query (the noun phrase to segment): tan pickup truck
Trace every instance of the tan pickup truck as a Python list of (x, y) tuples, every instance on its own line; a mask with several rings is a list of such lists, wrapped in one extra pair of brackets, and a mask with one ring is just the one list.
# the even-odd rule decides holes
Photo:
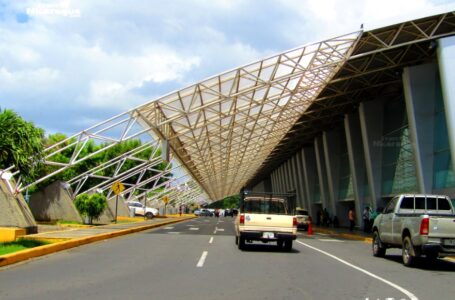
[(236, 243), (239, 249), (244, 249), (246, 243), (251, 243), (254, 241), (260, 241), (264, 243), (276, 242), (279, 247), (287, 251), (292, 251), (292, 241), (296, 239), (297, 227), (297, 220), (295, 216), (289, 214), (288, 204), (285, 197), (280, 197), (264, 195), (253, 195), (244, 197), (241, 203), (240, 211), (235, 221)]

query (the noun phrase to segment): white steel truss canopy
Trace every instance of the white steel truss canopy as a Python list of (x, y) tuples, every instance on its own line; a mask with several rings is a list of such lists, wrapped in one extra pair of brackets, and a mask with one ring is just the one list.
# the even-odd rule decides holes
[[(307, 139), (320, 130), (318, 122), (322, 120), (330, 123), (334, 116), (345, 113), (344, 106), (360, 101), (355, 97), (347, 97), (353, 90), (362, 91), (370, 86), (381, 87), (382, 77), (377, 74), (391, 77), (388, 71), (412, 61), (413, 51), (426, 52), (418, 44), (454, 33), (453, 12), (365, 32), (360, 31), (300, 47), (221, 74), (152, 101), (98, 124), (46, 149), (46, 163), (56, 168), (53, 173), (37, 180), (34, 184), (61, 172), (121, 142), (146, 136), (146, 143), (135, 149), (72, 179), (71, 183), (77, 191), (83, 191), (82, 187), (87, 180), (96, 178), (103, 180), (96, 188), (107, 190), (113, 181), (125, 179), (134, 175), (137, 181), (127, 188), (131, 194), (145, 193), (163, 184), (166, 188), (153, 196), (158, 197), (165, 193), (172, 195), (181, 193), (172, 182), (176, 179), (169, 175), (170, 169), (183, 168), (188, 172), (185, 178), (186, 186), (193, 186), (190, 199), (216, 200), (239, 192), (241, 188), (264, 177)], [(137, 158), (137, 153), (148, 147), (156, 147), (161, 140), (170, 146), (173, 162), (161, 173), (154, 166), (164, 162), (153, 155), (147, 160)], [(75, 150), (69, 162), (63, 163), (54, 161), (53, 157), (58, 153), (71, 147)], [(105, 145), (95, 153), (83, 156), (83, 150), (90, 140)], [(129, 170), (121, 170), (125, 160), (134, 160), (139, 162)], [(144, 176), (147, 171), (158, 173), (154, 177)], [(115, 170), (106, 176), (104, 169)]]
[(360, 31), (350, 34), (291, 50), (213, 77), (139, 107), (136, 112), (142, 123), (147, 124), (163, 139), (168, 141), (173, 151), (190, 171), (194, 177), (213, 200), (237, 193), (257, 171), (263, 162), (283, 137), (339, 69), (349, 56), (355, 43), (360, 35)]

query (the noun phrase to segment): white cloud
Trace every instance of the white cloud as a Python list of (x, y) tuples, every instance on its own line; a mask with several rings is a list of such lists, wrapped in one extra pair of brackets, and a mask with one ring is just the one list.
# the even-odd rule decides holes
[[(343, 0), (284, 0), (252, 1), (233, 0), (161, 1), (119, 1), (112, 3), (108, 0), (54, 1), (30, 1), (15, 1), (0, 7), (0, 106), (16, 109), (19, 113), (36, 119), (36, 123), (52, 130), (58, 128), (72, 132), (83, 130), (90, 120), (101, 120), (182, 87), (227, 70), (306, 43), (359, 29), (360, 23), (370, 24), (384, 19), (402, 16), (404, 11), (411, 12), (428, 11), (434, 7), (432, 2), (423, 0), (381, 1), (354, 0), (347, 2)], [(80, 17), (74, 18), (57, 15), (37, 15), (25, 17), (26, 9), (41, 3), (52, 5), (60, 8), (80, 10)], [(47, 109), (36, 113), (44, 104)]]
[(279, 0), (283, 5), (295, 11), (300, 18), (291, 19), (284, 25), (294, 29), (285, 33), (290, 40), (297, 42), (301, 41), (302, 36), (307, 38), (307, 42), (315, 42), (321, 39), (330, 38), (339, 35), (355, 31), (360, 29), (360, 25), (363, 24), (366, 30), (424, 16), (435, 10), (437, 6), (430, 1), (426, 0), (402, 0), (398, 1), (394, 0), (351, 0), (347, 2), (344, 0)]

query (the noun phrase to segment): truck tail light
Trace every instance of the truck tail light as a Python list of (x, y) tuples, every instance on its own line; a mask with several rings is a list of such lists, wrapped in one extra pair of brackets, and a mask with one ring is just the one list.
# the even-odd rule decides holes
[(429, 233), (429, 219), (430, 218), (426, 217), (421, 220), (420, 229), (420, 235), (428, 235)]
[(296, 227), (297, 227), (298, 224), (297, 219), (296, 217), (293, 217), (293, 226)]
[(246, 215), (242, 214), (241, 213), (240, 218), (239, 220), (240, 224), (244, 224), (245, 222), (245, 216)]

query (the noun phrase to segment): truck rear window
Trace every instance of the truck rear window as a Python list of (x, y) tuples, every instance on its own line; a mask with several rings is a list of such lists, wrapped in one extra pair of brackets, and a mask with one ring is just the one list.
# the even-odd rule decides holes
[(243, 206), (243, 212), (247, 213), (268, 214), (286, 214), (286, 210), (285, 205), (283, 201), (278, 201), (267, 199), (245, 199)]

